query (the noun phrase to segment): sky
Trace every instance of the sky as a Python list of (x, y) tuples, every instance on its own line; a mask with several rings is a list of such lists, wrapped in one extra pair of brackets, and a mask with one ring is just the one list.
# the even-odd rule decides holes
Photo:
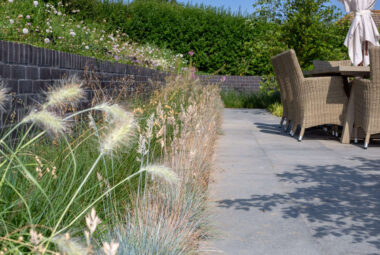
[[(227, 10), (229, 8), (234, 12), (238, 11), (240, 6), (243, 13), (248, 12), (248, 13), (252, 13), (253, 9), (252, 4), (255, 0), (177, 0), (177, 2), (185, 3), (189, 2), (193, 4), (202, 4), (220, 7), (224, 6)], [(338, 5), (344, 13), (344, 9), (342, 4), (336, 0), (331, 0), (332, 3)], [(375, 9), (380, 10), (380, 0), (378, 0), (375, 6)]]

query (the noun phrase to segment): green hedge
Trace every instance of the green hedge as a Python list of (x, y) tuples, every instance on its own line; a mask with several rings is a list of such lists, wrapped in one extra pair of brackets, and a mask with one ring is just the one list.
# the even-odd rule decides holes
[(251, 29), (246, 23), (246, 17), (239, 14), (234, 15), (224, 9), (188, 6), (156, 0), (136, 0), (129, 4), (125, 4), (106, 1), (100, 2), (96, 0), (73, 0), (71, 5), (72, 9), (80, 8), (82, 17), (102, 22), (106, 19), (106, 24), (113, 28), (117, 27), (129, 35), (132, 40), (143, 43), (152, 43), (160, 47), (164, 47), (185, 55), (190, 51), (194, 51), (193, 63), (200, 71), (211, 73), (218, 71), (222, 74), (231, 74), (235, 75), (246, 74), (257, 74), (247, 68), (252, 58), (246, 48), (246, 42), (253, 39), (253, 35), (250, 31)]
[(270, 10), (262, 17), (249, 17), (221, 9), (203, 6), (195, 6), (178, 4), (171, 0), (136, 0), (127, 4), (122, 1), (102, 0), (65, 0), (70, 2), (70, 8), (82, 10), (79, 14), (82, 18), (104, 23), (112, 31), (119, 29), (129, 35), (132, 40), (142, 43), (149, 43), (154, 44), (161, 48), (167, 48), (176, 53), (184, 54), (189, 59), (188, 52), (194, 50), (193, 63), (199, 71), (206, 73), (218, 72), (222, 74), (239, 75), (266, 75), (272, 73), (271, 57), (292, 47), (296, 50), (302, 68), (307, 69), (312, 68), (312, 59), (329, 60), (334, 60), (347, 58), (347, 49), (342, 45), (348, 30), (348, 23), (336, 22), (339, 16), (335, 9), (326, 5), (319, 5), (319, 1), (328, 2), (328, 0), (289, 0), (281, 4), (279, 8), (286, 14), (284, 19), (270, 19), (270, 14), (278, 1), (272, 0), (262, 0), (257, 2), (272, 3)]

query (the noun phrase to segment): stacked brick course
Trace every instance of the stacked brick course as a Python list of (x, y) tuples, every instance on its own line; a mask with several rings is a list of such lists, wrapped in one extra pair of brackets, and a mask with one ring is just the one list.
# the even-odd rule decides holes
[(200, 75), (199, 77), (203, 84), (220, 84), (222, 90), (225, 91), (234, 91), (246, 93), (250, 93), (259, 91), (260, 87), (260, 83), (262, 79), (260, 76), (231, 76), (215, 75), (209, 76), (211, 75)]
[(127, 76), (135, 86), (150, 86), (149, 80), (164, 82), (167, 73), (142, 67), (104, 61), (93, 58), (57, 51), (10, 42), (0, 41), (0, 76), (5, 85), (9, 90), (13, 99), (8, 107), (8, 111), (5, 115), (11, 114), (15, 121), (19, 121), (29, 109), (29, 106), (43, 100), (43, 91), (46, 91), (49, 86), (53, 86), (55, 82), (65, 77), (69, 77), (75, 75), (79, 78), (83, 78), (86, 67), (92, 71), (101, 82), (102, 86), (106, 87), (112, 83), (117, 85), (118, 80)]
[[(164, 84), (167, 73), (142, 67), (110, 62), (84, 56), (46, 49), (23, 44), (3, 41), (0, 40), (0, 78), (6, 87), (10, 90), (13, 100), (7, 107), (8, 111), (5, 115), (12, 115), (14, 121), (19, 121), (25, 114), (29, 110), (29, 106), (37, 103), (43, 100), (43, 91), (46, 91), (49, 86), (53, 86), (55, 82), (65, 77), (69, 77), (75, 75), (79, 78), (83, 78), (86, 67), (94, 73), (104, 87), (115, 84), (116, 86), (120, 79), (128, 77), (135, 87), (145, 86), (148, 91), (151, 87), (150, 80)], [(259, 87), (260, 77), (227, 76), (225, 81), (221, 82), (222, 76), (215, 76), (201, 75), (200, 78), (204, 84), (213, 83), (221, 84), (221, 88), (226, 91), (233, 90), (244, 92), (258, 91)], [(0, 125), (3, 126), (5, 117), (0, 118)]]

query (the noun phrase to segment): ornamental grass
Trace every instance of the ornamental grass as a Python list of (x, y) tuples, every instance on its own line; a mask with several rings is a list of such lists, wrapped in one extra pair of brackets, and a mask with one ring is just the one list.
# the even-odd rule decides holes
[[(199, 81), (187, 75), (169, 78), (166, 86), (154, 91), (149, 98), (146, 94), (130, 96), (127, 89), (120, 88), (120, 94), (111, 98), (105, 92), (93, 91), (96, 98), (86, 108), (76, 109), (82, 102), (88, 87), (97, 88), (96, 79), (84, 82), (67, 78), (46, 94), (46, 102), (32, 110), (23, 120), (2, 132), (0, 153), (0, 250), (1, 254), (139, 254), (193, 254), (197, 249), (197, 242), (207, 229), (206, 212), (206, 192), (214, 145), (219, 124), (222, 105), (217, 86), (202, 86)], [(122, 86), (128, 87), (130, 83), (126, 82)]]

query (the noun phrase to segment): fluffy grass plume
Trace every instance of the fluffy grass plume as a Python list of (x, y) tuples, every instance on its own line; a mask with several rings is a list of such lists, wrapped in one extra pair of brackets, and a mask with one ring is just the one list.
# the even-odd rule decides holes
[(106, 121), (111, 124), (116, 123), (118, 123), (126, 121), (130, 118), (131, 118), (131, 114), (124, 109), (124, 108), (117, 104), (102, 103), (102, 104), (95, 106), (94, 110), (95, 109), (104, 112), (106, 115)]
[(133, 114), (127, 112), (123, 113), (124, 117), (122, 121), (115, 122), (111, 126), (101, 142), (100, 149), (101, 153), (106, 154), (111, 154), (115, 149), (119, 149), (122, 147), (127, 147), (130, 143), (134, 135), (135, 123)]
[(47, 95), (47, 101), (43, 107), (46, 108), (51, 107), (60, 108), (69, 105), (75, 105), (81, 100), (85, 97), (85, 93), (83, 89), (81, 84), (76, 77), (71, 77), (73, 78), (61, 80), (56, 88), (52, 88), (51, 92)]
[(8, 89), (4, 87), (4, 85), (2, 81), (0, 83), (0, 111), (4, 112), (6, 109), (6, 104), (8, 103), (9, 99)]
[(85, 255), (90, 254), (89, 251), (88, 247), (85, 246), (78, 240), (71, 238), (67, 235), (65, 236), (59, 236), (55, 237), (52, 241), (57, 245), (59, 250), (64, 254), (71, 255)]
[(152, 175), (163, 179), (168, 183), (173, 184), (178, 184), (179, 180), (178, 177), (172, 169), (168, 167), (161, 165), (149, 165), (145, 167), (142, 170), (147, 172)]
[(61, 118), (55, 114), (46, 110), (40, 110), (42, 111), (33, 112), (31, 113), (23, 119), (23, 122), (27, 123), (28, 122), (32, 122), (36, 124), (48, 132), (55, 134), (59, 134), (63, 133), (66, 129), (67, 127), (65, 121)]

